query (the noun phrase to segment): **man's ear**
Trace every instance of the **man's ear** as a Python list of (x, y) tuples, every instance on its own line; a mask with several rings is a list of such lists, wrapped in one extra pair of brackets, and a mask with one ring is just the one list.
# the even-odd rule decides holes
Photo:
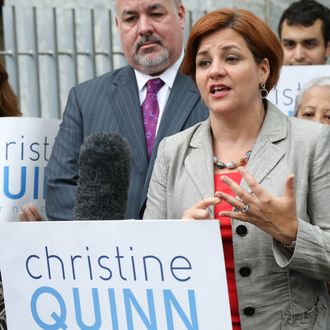
[(183, 4), (180, 4), (178, 8), (177, 7), (177, 12), (181, 25), (182, 29), (184, 29), (185, 25), (185, 21), (186, 15), (185, 6), (184, 8)]

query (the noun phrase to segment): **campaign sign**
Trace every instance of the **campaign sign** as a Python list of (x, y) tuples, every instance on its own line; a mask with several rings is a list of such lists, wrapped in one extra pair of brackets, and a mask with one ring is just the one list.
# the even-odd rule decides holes
[(12, 117), (4, 117), (0, 119), (0, 222), (7, 221), (17, 221), (19, 212), (22, 206), (30, 203), (34, 203), (41, 214), (45, 216), (45, 170), (59, 126), (60, 120), (56, 119), (28, 118)]
[(55, 329), (132, 330), (203, 330), (207, 329), (228, 330), (232, 329), (222, 245), (218, 221), (159, 220), (149, 221), (126, 220), (122, 221), (84, 221), (21, 223), (16, 222), (0, 223), (0, 266), (3, 282), (8, 325), (10, 330), (35, 329), (51, 330)]
[(285, 113), (291, 116), (294, 114), (295, 98), (298, 92), (304, 84), (313, 79), (319, 77), (326, 76), (330, 76), (330, 65), (301, 65), (299, 66), (283, 66), (281, 70), (280, 78), (276, 88), (272, 90), (267, 98), (281, 110)]

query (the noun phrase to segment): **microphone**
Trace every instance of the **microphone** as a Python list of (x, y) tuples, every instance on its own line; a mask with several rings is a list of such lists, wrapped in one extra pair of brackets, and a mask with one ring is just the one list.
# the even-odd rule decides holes
[(119, 220), (124, 219), (126, 210), (127, 202), (130, 169), (132, 161), (132, 154), (127, 140), (118, 134), (113, 134), (97, 133), (86, 137), (80, 149), (78, 164), (79, 168), (79, 176), (76, 194), (76, 199), (73, 211), (74, 219), (79, 220)]

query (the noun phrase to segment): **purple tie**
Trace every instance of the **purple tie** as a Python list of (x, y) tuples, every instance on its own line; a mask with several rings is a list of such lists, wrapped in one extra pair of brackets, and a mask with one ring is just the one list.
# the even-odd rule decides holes
[(157, 99), (157, 94), (160, 89), (165, 83), (159, 78), (155, 78), (157, 79), (152, 79), (147, 81), (147, 94), (141, 108), (142, 110), (143, 119), (147, 149), (148, 159), (150, 159), (154, 145), (155, 140), (156, 130), (159, 113), (159, 107)]

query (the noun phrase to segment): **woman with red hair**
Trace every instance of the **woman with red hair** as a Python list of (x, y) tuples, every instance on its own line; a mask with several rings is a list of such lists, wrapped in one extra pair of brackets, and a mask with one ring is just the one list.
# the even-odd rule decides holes
[[(264, 22), (247, 10), (219, 9), (204, 16), (193, 26), (189, 38), (182, 70), (195, 80), (203, 100), (209, 108), (209, 119), (173, 136), (165, 138), (160, 144), (149, 188), (145, 219), (215, 219), (219, 220), (224, 252), (233, 329), (265, 329), (269, 330), (290, 329), (298, 330), (329, 329), (327, 322), (329, 296), (326, 287), (326, 281), (330, 281), (330, 147), (330, 126), (315, 127), (312, 123), (288, 117), (266, 99), (268, 92), (277, 82), (283, 59), (282, 48), (276, 36)], [(220, 325), (214, 325), (214, 329), (221, 329)]]

